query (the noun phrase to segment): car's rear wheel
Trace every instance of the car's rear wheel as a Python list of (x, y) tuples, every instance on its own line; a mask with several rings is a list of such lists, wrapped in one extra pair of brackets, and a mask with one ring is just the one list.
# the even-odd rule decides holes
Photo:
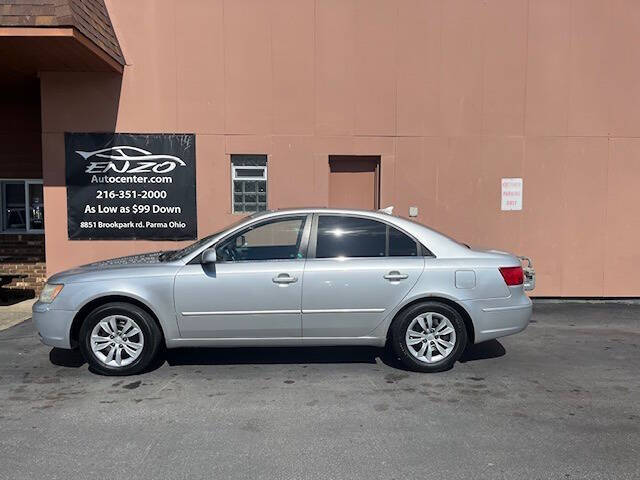
[(467, 334), (464, 321), (459, 313), (453, 308), (443, 303), (430, 301), (414, 305), (403, 312), (393, 321), (391, 328), (391, 339), (393, 350), (405, 366), (409, 369), (422, 372), (436, 372), (450, 369), (463, 353), (467, 343)]
[(159, 351), (162, 337), (159, 327), (149, 313), (135, 305), (121, 302), (115, 302), (99, 306), (88, 315), (80, 328), (79, 341), (80, 350), (92, 369), (99, 373), (107, 375), (130, 375), (142, 372), (151, 365)]

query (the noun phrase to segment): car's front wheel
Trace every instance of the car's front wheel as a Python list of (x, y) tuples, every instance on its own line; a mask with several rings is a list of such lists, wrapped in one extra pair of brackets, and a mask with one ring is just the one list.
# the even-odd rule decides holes
[(423, 372), (436, 372), (446, 370), (452, 367), (465, 350), (467, 342), (467, 334), (464, 322), (461, 316), (454, 308), (440, 302), (426, 301), (412, 306), (400, 314), (394, 321), (391, 327), (391, 340), (393, 349), (405, 366), (411, 370)]
[(80, 329), (79, 340), (80, 350), (92, 369), (97, 372), (107, 375), (130, 375), (142, 372), (149, 367), (156, 357), (160, 348), (162, 335), (157, 324), (148, 312), (132, 304), (120, 302), (115, 302), (102, 305), (93, 310), (85, 319)]

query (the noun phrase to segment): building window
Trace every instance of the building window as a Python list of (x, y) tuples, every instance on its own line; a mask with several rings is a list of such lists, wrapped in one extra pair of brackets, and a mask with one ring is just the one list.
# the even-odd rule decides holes
[(233, 213), (245, 213), (258, 212), (267, 210), (267, 155), (234, 155), (231, 155), (232, 183), (232, 209)]
[(12, 232), (41, 233), (44, 231), (44, 212), (43, 189), (42, 180), (20, 180), (9, 179), (5, 180), (0, 180), (0, 208), (2, 212), (0, 228), (2, 232), (14, 233)]

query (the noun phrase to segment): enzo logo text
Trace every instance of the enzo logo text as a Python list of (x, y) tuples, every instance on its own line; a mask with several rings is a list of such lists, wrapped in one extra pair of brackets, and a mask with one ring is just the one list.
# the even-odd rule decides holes
[[(185, 163), (179, 158), (171, 155), (155, 154), (137, 147), (123, 146), (117, 146), (90, 152), (82, 151), (75, 151), (79, 155), (90, 162), (85, 169), (85, 173), (106, 173), (110, 171), (118, 173), (168, 173), (174, 170), (178, 166), (185, 166)], [(94, 157), (107, 160), (90, 160)]]

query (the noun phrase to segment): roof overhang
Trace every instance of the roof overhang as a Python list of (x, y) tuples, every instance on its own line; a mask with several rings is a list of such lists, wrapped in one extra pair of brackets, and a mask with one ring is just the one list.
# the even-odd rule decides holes
[(112, 72), (122, 74), (123, 66), (93, 42), (73, 27), (0, 27), (0, 72), (8, 71), (20, 74), (31, 74), (44, 71)]

